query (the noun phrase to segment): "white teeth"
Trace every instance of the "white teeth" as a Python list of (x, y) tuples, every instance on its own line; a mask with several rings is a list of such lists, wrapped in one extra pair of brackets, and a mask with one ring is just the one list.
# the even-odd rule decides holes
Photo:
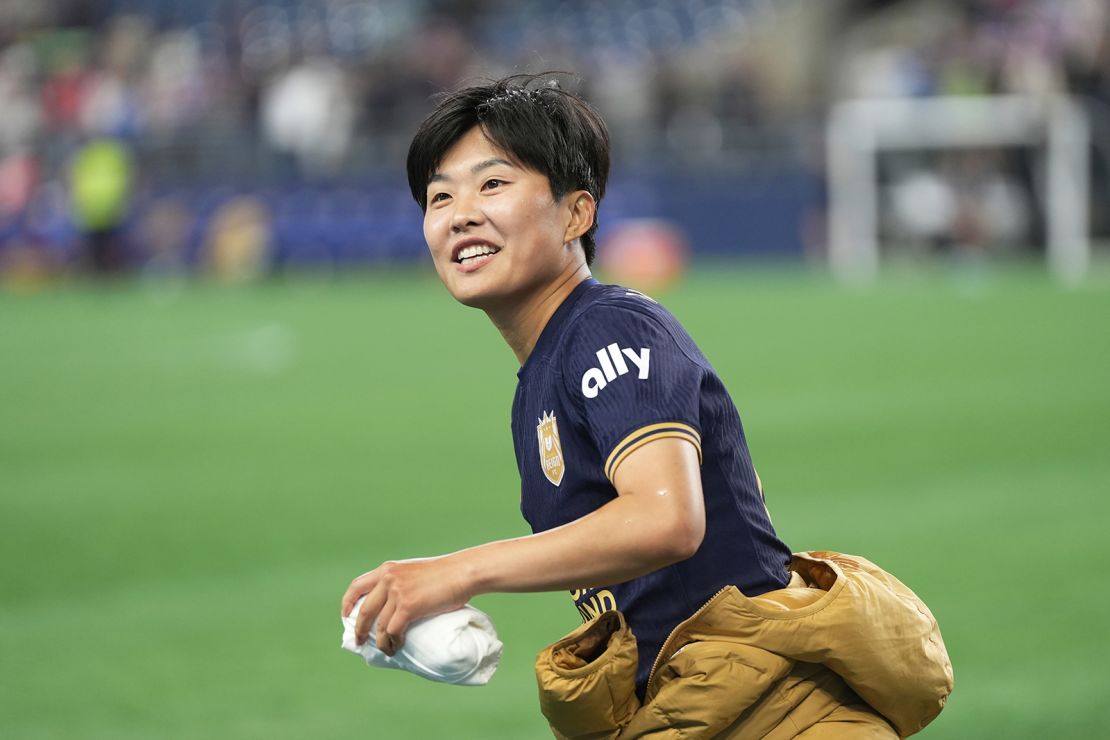
[(497, 253), (498, 249), (488, 244), (479, 244), (477, 245), (468, 246), (460, 250), (457, 260), (461, 262), (471, 258)]

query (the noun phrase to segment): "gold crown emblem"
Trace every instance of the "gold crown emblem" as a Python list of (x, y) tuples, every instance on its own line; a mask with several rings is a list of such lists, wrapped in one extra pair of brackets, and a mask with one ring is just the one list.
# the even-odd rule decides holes
[(549, 481), (556, 486), (560, 485), (564, 475), (565, 467), (557, 423), (554, 412), (544, 412), (543, 417), (538, 420), (537, 431), (541, 469)]

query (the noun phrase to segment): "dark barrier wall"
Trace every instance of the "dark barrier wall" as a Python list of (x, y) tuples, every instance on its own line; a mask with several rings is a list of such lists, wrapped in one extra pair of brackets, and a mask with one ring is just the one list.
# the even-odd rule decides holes
[[(275, 269), (363, 266), (412, 262), (426, 258), (419, 210), (412, 200), (403, 179), (392, 177), (365, 180), (356, 184), (278, 187), (185, 186), (138, 189), (120, 233), (129, 264), (138, 270), (152, 261), (191, 269), (204, 266), (217, 229), (242, 222), (242, 216), (228, 218), (227, 211), (248, 201), (268, 244), (268, 260)], [(821, 205), (820, 183), (811, 173), (801, 170), (734, 175), (662, 172), (615, 173), (601, 211), (601, 236), (626, 219), (666, 219), (684, 232), (695, 255), (716, 255), (800, 257), (804, 251), (802, 231), (810, 212)], [(79, 261), (82, 240), (65, 207), (46, 205), (11, 223), (0, 224), (0, 253), (16, 244), (48, 252), (61, 263)], [(165, 234), (172, 227), (181, 233)]]
[(803, 232), (812, 212), (823, 205), (821, 181), (809, 171), (800, 168), (793, 170), (729, 175), (689, 173), (643, 173), (635, 177), (617, 177), (602, 207), (602, 236), (607, 226), (628, 218), (661, 218), (676, 224), (687, 236), (694, 254), (801, 257), (804, 251)]

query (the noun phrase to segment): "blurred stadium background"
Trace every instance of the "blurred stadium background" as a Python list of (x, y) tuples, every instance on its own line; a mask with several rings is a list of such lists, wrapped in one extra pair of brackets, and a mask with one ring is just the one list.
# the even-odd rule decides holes
[[(477, 0), (0, 0), (0, 698), (0, 736), (15, 738), (546, 737), (530, 667), (535, 651), (572, 628), (578, 616), (565, 594), (481, 597), (508, 646), (500, 673), (482, 690), (447, 687), (365, 667), (339, 649), (338, 598), (350, 578), (384, 559), (428, 555), (523, 532), (507, 418), (516, 367), (484, 316), (455, 306), (433, 277), (402, 169), (408, 140), (435, 93), (469, 80), (523, 71), (569, 70), (610, 122), (615, 148), (614, 176), (602, 209), (602, 274), (658, 291), (714, 362), (739, 405), (777, 525), (792, 548), (858, 551), (896, 572), (935, 608), (956, 666), (956, 693), (925, 738), (1092, 738), (1106, 735), (1105, 638), (1110, 602), (1100, 583), (1110, 559), (1103, 527), (1110, 513), (1110, 270), (1110, 6), (1103, 0), (564, 0), (560, 2)], [(858, 103), (985, 102), (989, 116), (1016, 102), (1033, 113), (1022, 137), (975, 122), (884, 148), (866, 137), (830, 134), (830, 120)], [(872, 158), (841, 187), (837, 158), (864, 151)]]

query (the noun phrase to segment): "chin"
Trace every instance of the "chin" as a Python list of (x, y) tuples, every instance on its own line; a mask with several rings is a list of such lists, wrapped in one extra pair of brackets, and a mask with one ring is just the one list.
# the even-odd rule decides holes
[(485, 309), (495, 304), (501, 296), (494, 291), (481, 288), (477, 286), (454, 286), (448, 285), (448, 290), (456, 301), (466, 306), (481, 309)]
[(488, 265), (475, 273), (465, 274), (449, 273), (444, 283), (451, 295), (460, 303), (469, 307), (484, 309), (490, 309), (503, 303), (513, 295), (515, 282), (511, 270), (501, 269), (490, 270), (489, 267), (509, 267), (498, 265)]
[(487, 303), (481, 295), (461, 295), (455, 294), (454, 297), (460, 304), (473, 308), (482, 309), (486, 307)]

